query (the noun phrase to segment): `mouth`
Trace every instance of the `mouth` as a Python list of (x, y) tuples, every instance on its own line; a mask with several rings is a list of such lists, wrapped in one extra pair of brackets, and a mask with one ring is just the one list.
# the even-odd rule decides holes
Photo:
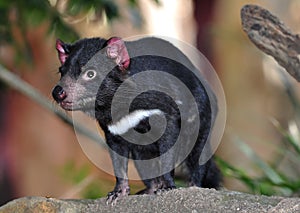
[(75, 101), (69, 101), (65, 100), (60, 102), (59, 104), (64, 110), (71, 111), (83, 110), (94, 109), (95, 107), (95, 98), (93, 98), (89, 97), (91, 98), (87, 98), (81, 99), (80, 100), (73, 102)]
[(73, 111), (74, 110), (73, 106), (73, 102), (67, 101), (63, 101), (58, 104), (65, 110), (69, 111)]

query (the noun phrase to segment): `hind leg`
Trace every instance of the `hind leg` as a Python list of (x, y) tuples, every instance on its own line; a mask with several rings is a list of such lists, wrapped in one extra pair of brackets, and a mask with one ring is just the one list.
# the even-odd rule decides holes
[(207, 174), (208, 168), (207, 163), (203, 165), (199, 165), (198, 160), (196, 162), (191, 159), (193, 158), (189, 158), (186, 163), (187, 166), (189, 170), (190, 177), (189, 182), (189, 186), (193, 186), (204, 187), (204, 180)]
[(212, 158), (208, 160), (205, 164), (201, 165), (199, 164), (199, 160), (200, 156), (199, 152), (195, 153), (193, 149), (191, 154), (187, 157), (186, 164), (189, 170), (190, 174), (190, 179), (189, 186), (195, 186), (207, 188), (214, 188), (216, 189), (220, 187), (220, 183), (222, 178), (220, 172)]
[(205, 178), (203, 182), (203, 187), (208, 188), (212, 188), (219, 189), (221, 185), (222, 180), (222, 176), (220, 171), (219, 169), (213, 160), (214, 159), (210, 159), (210, 161), (207, 173)]
[(191, 186), (195, 186), (207, 188), (218, 188), (220, 185), (221, 180), (221, 176), (220, 172), (212, 158), (212, 157), (204, 164), (199, 164), (200, 155), (204, 155), (206, 154), (210, 157), (211, 153), (202, 153), (204, 145), (210, 142), (206, 140), (207, 131), (205, 131), (202, 135), (202, 137), (199, 137), (191, 152), (187, 158), (186, 160), (186, 164), (189, 170), (190, 176), (190, 180), (189, 185)]
[(198, 162), (197, 163), (193, 163), (195, 164), (193, 166), (192, 163), (187, 163), (187, 166), (189, 170), (190, 174), (189, 186), (193, 186), (204, 187), (204, 181), (207, 175), (208, 171), (208, 163), (207, 163), (203, 165), (198, 165)]
[(206, 164), (202, 165), (200, 165), (197, 167), (192, 168), (191, 172), (190, 183), (189, 181), (189, 186), (196, 186), (206, 188), (213, 188), (217, 189), (220, 188), (220, 184), (222, 180), (222, 178), (219, 170), (211, 158)]

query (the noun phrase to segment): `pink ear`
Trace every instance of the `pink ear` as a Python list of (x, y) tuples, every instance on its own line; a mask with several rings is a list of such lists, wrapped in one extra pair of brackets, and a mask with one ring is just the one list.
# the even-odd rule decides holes
[(59, 39), (57, 39), (56, 44), (56, 48), (58, 52), (58, 56), (61, 63), (62, 64), (64, 64), (68, 56), (69, 56), (67, 50), (66, 51), (66, 46), (64, 42)]
[(129, 67), (130, 63), (130, 58), (126, 47), (124, 42), (121, 38), (115, 37), (111, 37), (107, 42), (107, 46), (106, 53), (109, 58), (115, 59), (115, 61), (121, 71), (124, 71)]

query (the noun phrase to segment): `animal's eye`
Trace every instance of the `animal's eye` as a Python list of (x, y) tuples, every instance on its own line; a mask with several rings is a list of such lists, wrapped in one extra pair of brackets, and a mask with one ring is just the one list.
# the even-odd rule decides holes
[(88, 71), (87, 74), (88, 79), (89, 78), (93, 78), (95, 75), (96, 74), (92, 71)]
[(83, 79), (88, 80), (90, 80), (96, 77), (96, 73), (97, 74), (95, 70), (88, 70), (84, 73), (83, 78)]

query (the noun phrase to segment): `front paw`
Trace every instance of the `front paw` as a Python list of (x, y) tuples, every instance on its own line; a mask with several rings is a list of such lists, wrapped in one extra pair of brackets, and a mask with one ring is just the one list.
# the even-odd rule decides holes
[(176, 189), (176, 186), (170, 186), (166, 187), (162, 187), (157, 189), (154, 193), (158, 195), (162, 194), (163, 193), (171, 190)]
[(109, 192), (107, 196), (106, 203), (108, 205), (112, 205), (112, 206), (116, 204), (117, 200), (118, 200), (129, 195), (130, 189), (129, 191), (129, 187), (127, 187), (122, 189), (111, 191), (113, 192)]

